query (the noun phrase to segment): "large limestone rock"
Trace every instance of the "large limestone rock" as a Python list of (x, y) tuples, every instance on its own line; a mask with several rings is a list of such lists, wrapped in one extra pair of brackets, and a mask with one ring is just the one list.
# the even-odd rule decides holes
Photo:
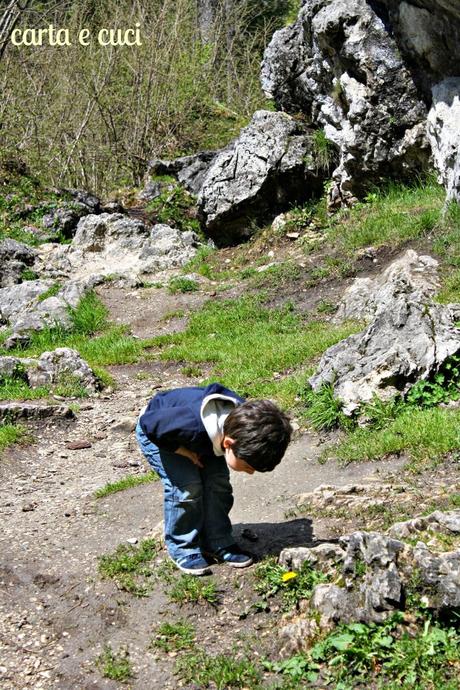
[(240, 239), (249, 237), (254, 231), (254, 222), (273, 218), (291, 202), (304, 200), (321, 189), (322, 176), (312, 154), (311, 134), (304, 124), (284, 113), (257, 111), (248, 126), (241, 131), (240, 136), (217, 156), (206, 174), (198, 199), (198, 206), (207, 231), (218, 244), (233, 243)]
[[(402, 259), (388, 268), (381, 278), (366, 283), (367, 290), (361, 290), (360, 283), (349, 291), (340, 308), (342, 316), (353, 316), (373, 320), (365, 330), (349, 337), (333, 346), (324, 353), (316, 373), (309, 381), (314, 391), (318, 391), (324, 383), (333, 384), (336, 397), (343, 401), (345, 414), (351, 414), (375, 395), (383, 400), (388, 400), (399, 394), (405, 395), (416, 381), (426, 379), (440, 368), (447, 358), (460, 351), (460, 331), (455, 324), (458, 319), (458, 305), (440, 305), (431, 301), (431, 296), (436, 284), (435, 265), (428, 257), (414, 257), (414, 253), (407, 253)], [(425, 276), (418, 272), (424, 265), (428, 268)]]
[(438, 275), (438, 262), (432, 257), (418, 254), (413, 250), (408, 250), (379, 275), (373, 278), (356, 278), (352, 285), (346, 290), (339, 304), (334, 320), (340, 322), (347, 319), (371, 321), (377, 311), (383, 311), (392, 304), (399, 292), (403, 288), (422, 299), (429, 300), (433, 298), (440, 286)]
[(57, 285), (56, 294), (46, 295), (57, 284), (52, 280), (41, 280), (29, 281), (6, 288), (0, 289), (0, 327), (4, 326), (13, 331), (5, 343), (5, 347), (13, 347), (19, 343), (27, 341), (29, 332), (42, 330), (47, 327), (62, 326), (67, 329), (71, 324), (69, 308), (76, 308), (82, 297), (101, 280), (97, 277), (70, 281), (62, 286)]
[(460, 78), (448, 78), (433, 87), (433, 104), (428, 116), (428, 135), (432, 150), (434, 162), (439, 172), (439, 180), (447, 189), (447, 200), (453, 200), (460, 201)]
[(192, 231), (183, 232), (165, 225), (159, 224), (149, 228), (142, 222), (117, 213), (105, 213), (98, 215), (91, 214), (80, 220), (72, 244), (60, 246), (47, 245), (43, 247), (39, 264), (40, 274), (58, 278), (68, 276), (87, 279), (91, 276), (118, 276), (132, 278), (155, 274), (159, 271), (183, 265), (194, 256), (199, 243), (196, 235)]
[(96, 376), (88, 364), (77, 351), (70, 348), (58, 348), (52, 351), (45, 352), (38, 358), (0, 357), (0, 380), (7, 378), (23, 378), (31, 388), (37, 388), (41, 386), (48, 386), (70, 380), (77, 382), (90, 391), (95, 391), (100, 388), (100, 384)]
[(0, 242), (0, 288), (10, 286), (21, 282), (24, 271), (32, 267), (36, 257), (36, 251), (32, 248), (28, 246), (11, 239), (6, 239)]
[(460, 75), (460, 55), (458, 51), (458, 40), (460, 28), (460, 6), (457, 0), (384, 0), (374, 6), (384, 22), (390, 27), (404, 60), (410, 67), (414, 80), (427, 103), (430, 103), (430, 94), (432, 86), (447, 77)]
[(336, 185), (331, 194), (331, 201), (336, 205), (358, 193), (372, 181), (377, 182), (382, 176), (407, 174), (411, 171), (419, 171), (427, 163), (428, 153), (425, 132), (426, 108), (415, 86), (409, 67), (404, 62), (390, 27), (374, 9), (378, 5), (364, 0), (305, 0), (294, 24), (275, 33), (265, 53), (261, 78), (264, 91), (275, 100), (277, 106), (289, 112), (302, 112), (314, 126), (323, 128), (326, 135), (340, 150), (340, 162), (333, 175)]
[(148, 174), (153, 177), (166, 175), (173, 176), (192, 194), (198, 195), (201, 189), (207, 173), (212, 164), (220, 152), (218, 151), (203, 151), (193, 155), (180, 157), (173, 160), (152, 159), (149, 163)]
[[(317, 636), (320, 631), (329, 629), (338, 623), (349, 623), (353, 622), (376, 623), (383, 622), (397, 610), (405, 611), (409, 595), (421, 597), (427, 608), (439, 613), (456, 609), (460, 604), (460, 511), (443, 512), (437, 511), (421, 523), (420, 541), (414, 546), (403, 541), (410, 533), (410, 541), (414, 538), (413, 519), (410, 531), (406, 532), (401, 528), (401, 523), (390, 530), (390, 536), (377, 532), (358, 531), (340, 538), (340, 545), (322, 543), (321, 559), (316, 557), (315, 552), (320, 547), (285, 549), (279, 558), (285, 566), (300, 569), (304, 563), (313, 563), (329, 576), (330, 582), (316, 586), (310, 599), (303, 608), (304, 614), (294, 622), (287, 625), (279, 632), (285, 643), (284, 651), (290, 653), (308, 648), (310, 637)], [(437, 534), (457, 539), (458, 547), (448, 550), (438, 547), (443, 543), (441, 538), (438, 545), (432, 544), (430, 530)], [(315, 620), (314, 630), (306, 622)], [(391, 535), (396, 533), (401, 539)], [(414, 575), (417, 583), (415, 591)]]

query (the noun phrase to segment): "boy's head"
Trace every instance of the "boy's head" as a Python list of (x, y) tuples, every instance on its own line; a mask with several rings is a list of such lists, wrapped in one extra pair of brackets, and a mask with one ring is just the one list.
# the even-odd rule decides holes
[(242, 461), (252, 469), (261, 472), (272, 471), (281, 460), (291, 439), (292, 428), (289, 419), (275, 404), (268, 400), (253, 400), (245, 402), (238, 406), (229, 414), (224, 423), (224, 432), (223, 447), (230, 452), (233, 456), (229, 464), (233, 469), (251, 472), (238, 464), (238, 460)]

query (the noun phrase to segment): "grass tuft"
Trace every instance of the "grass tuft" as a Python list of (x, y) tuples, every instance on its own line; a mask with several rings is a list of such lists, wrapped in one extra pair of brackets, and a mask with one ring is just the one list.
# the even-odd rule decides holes
[(135, 596), (143, 597), (148, 595), (149, 589), (146, 585), (144, 578), (148, 578), (152, 576), (152, 571), (148, 564), (155, 556), (158, 550), (158, 545), (154, 539), (146, 539), (137, 546), (138, 547), (122, 544), (118, 546), (114, 553), (100, 556), (98, 570), (103, 579), (113, 579), (117, 584), (119, 588), (129, 592)]
[(233, 655), (219, 654), (215, 656), (211, 656), (201, 651), (185, 654), (176, 664), (176, 674), (186, 683), (192, 683), (201, 688), (213, 687), (217, 690), (225, 690), (233, 688), (255, 688), (260, 680), (260, 672), (249, 658), (237, 659)]
[(158, 476), (154, 471), (148, 472), (150, 473), (139, 475), (129, 475), (115, 482), (107, 484), (96, 491), (94, 495), (97, 499), (103, 498), (114, 493), (115, 493), (144, 484), (154, 482), (158, 480)]
[(166, 622), (159, 625), (156, 632), (156, 636), (152, 640), (151, 645), (152, 647), (161, 649), (166, 652), (171, 652), (186, 649), (193, 647), (196, 635), (193, 625), (184, 620), (180, 620), (175, 623)]
[(96, 664), (104, 677), (123, 683), (129, 680), (133, 675), (133, 670), (131, 662), (129, 658), (129, 653), (127, 649), (121, 648), (118, 652), (114, 652), (109, 644), (107, 644), (102, 653), (96, 660)]
[(0, 452), (4, 451), (5, 449), (14, 444), (19, 443), (25, 440), (27, 436), (27, 432), (25, 427), (21, 425), (17, 425), (9, 423), (0, 422)]

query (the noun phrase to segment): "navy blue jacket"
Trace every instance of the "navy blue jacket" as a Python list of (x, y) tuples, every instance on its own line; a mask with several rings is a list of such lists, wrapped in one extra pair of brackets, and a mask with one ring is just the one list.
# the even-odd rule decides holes
[(140, 419), (141, 428), (148, 438), (157, 446), (166, 450), (175, 451), (178, 447), (183, 446), (201, 455), (214, 455), (212, 442), (208, 435), (201, 418), (200, 413), (202, 403), (205, 397), (214, 394), (219, 394), (236, 398), (241, 404), (245, 400), (234, 392), (217, 383), (213, 383), (205, 387), (193, 387), (181, 388), (159, 393), (151, 399)]

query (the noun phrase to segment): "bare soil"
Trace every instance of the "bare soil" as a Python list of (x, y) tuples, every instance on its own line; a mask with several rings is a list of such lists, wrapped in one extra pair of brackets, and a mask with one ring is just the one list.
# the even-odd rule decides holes
[[(113, 581), (100, 579), (97, 559), (129, 540), (161, 535), (162, 492), (160, 483), (151, 483), (100, 499), (94, 497), (95, 490), (126, 475), (143, 473), (146, 469), (132, 432), (139, 410), (158, 389), (195, 384), (197, 380), (183, 375), (179, 365), (149, 360), (135, 365), (111, 367), (118, 386), (114, 392), (98, 394), (82, 404), (76, 420), (64, 424), (52, 421), (32, 429), (33, 443), (6, 451), (0, 465), (0, 687), (4, 690), (81, 690), (118, 688), (118, 683), (103, 677), (95, 662), (105, 645), (128, 649), (135, 673), (127, 685), (134, 690), (180, 687), (174, 672), (174, 655), (153, 650), (150, 643), (159, 623), (185, 618), (197, 627), (197, 644), (211, 653), (231, 651), (234, 645), (240, 649), (265, 650), (275, 645), (279, 614), (276, 608), (260, 613), (250, 606), (258, 599), (253, 587), (255, 566), (239, 571), (220, 565), (212, 568), (219, 592), (219, 605), (199, 604), (180, 606), (168, 601), (168, 585), (160, 578), (153, 578), (152, 592), (144, 599), (119, 590)], [(401, 470), (405, 460), (392, 458), (378, 463), (340, 467), (331, 462), (323, 466), (317, 462), (323, 441), (317, 434), (300, 431), (280, 466), (273, 473), (251, 476), (234, 474), (235, 505), (232, 514), (236, 535), (242, 546), (253, 553), (256, 560), (289, 546), (313, 544), (329, 535), (327, 522), (307, 515), (288, 519), (285, 514), (296, 504), (298, 495), (324, 484), (376, 483)], [(136, 336), (147, 337), (185, 327), (187, 314), (201, 306), (205, 299), (218, 299), (211, 289), (195, 293), (170, 295), (163, 289), (123, 289), (108, 285), (100, 291), (114, 321), (127, 324)], [(344, 283), (320, 286), (321, 298), (338, 298)], [(318, 288), (307, 291), (298, 302), (308, 306), (318, 299)], [(68, 443), (85, 439), (91, 447), (70, 451)], [(163, 549), (158, 555), (157, 564), (167, 559)], [(296, 292), (287, 288), (279, 301)], [(380, 261), (369, 270), (383, 268)], [(429, 485), (437, 483), (434, 474)]]

